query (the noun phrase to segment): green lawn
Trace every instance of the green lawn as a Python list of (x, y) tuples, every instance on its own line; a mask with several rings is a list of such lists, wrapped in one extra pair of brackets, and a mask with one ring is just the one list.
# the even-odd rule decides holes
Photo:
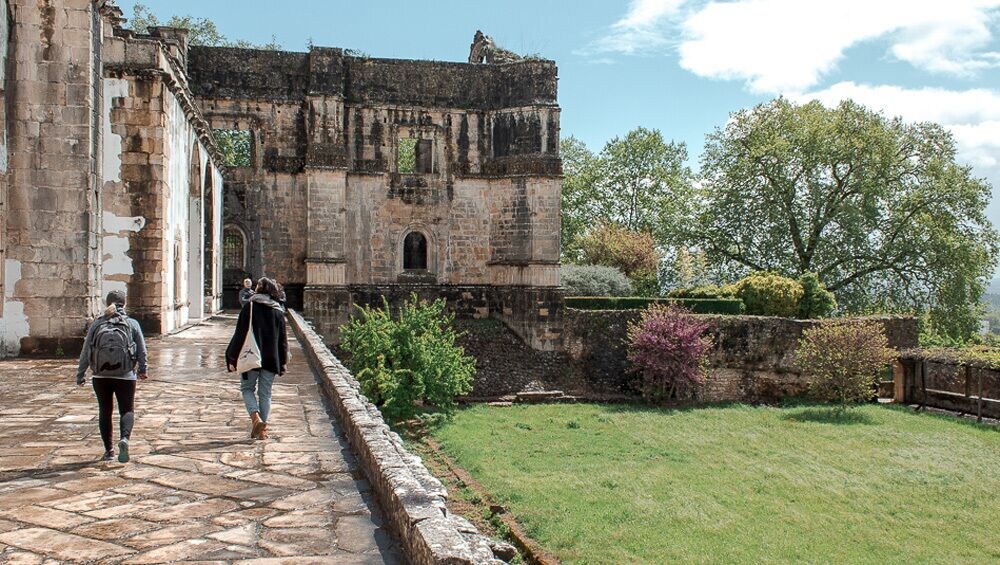
[(845, 419), (834, 419), (825, 407), (754, 408), (740, 405), (681, 410), (583, 404), (468, 408), (433, 433), (446, 451), (516, 515), (535, 539), (566, 562), (593, 563), (681, 562), (944, 563), (1000, 563), (1000, 430), (945, 417), (914, 413), (904, 408), (869, 405), (852, 410)]

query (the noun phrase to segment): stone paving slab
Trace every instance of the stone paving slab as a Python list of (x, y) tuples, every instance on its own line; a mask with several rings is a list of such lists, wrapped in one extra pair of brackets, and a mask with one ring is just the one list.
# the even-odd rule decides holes
[(289, 370), (274, 386), (270, 441), (250, 441), (248, 419), (242, 404), (237, 377), (225, 372), (223, 354), (234, 324), (233, 317), (220, 317), (169, 337), (149, 339), (151, 380), (138, 383), (130, 463), (99, 462), (102, 451), (96, 420), (97, 408), (92, 388), (74, 385), (75, 362), (68, 360), (9, 360), (0, 362), (0, 563), (94, 562), (105, 563), (403, 563), (398, 546), (383, 528), (381, 515), (338, 427), (332, 423), (304, 354), (293, 337)]

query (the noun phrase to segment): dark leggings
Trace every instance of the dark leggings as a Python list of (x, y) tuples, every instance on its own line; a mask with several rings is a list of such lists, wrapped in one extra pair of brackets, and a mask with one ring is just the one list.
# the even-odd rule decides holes
[(99, 378), (92, 378), (93, 387), (97, 397), (99, 408), (99, 427), (102, 440), (106, 451), (110, 451), (112, 447), (112, 421), (113, 397), (117, 402), (120, 419), (120, 430), (122, 438), (129, 439), (134, 421), (134, 398), (136, 386), (136, 381), (111, 378)]

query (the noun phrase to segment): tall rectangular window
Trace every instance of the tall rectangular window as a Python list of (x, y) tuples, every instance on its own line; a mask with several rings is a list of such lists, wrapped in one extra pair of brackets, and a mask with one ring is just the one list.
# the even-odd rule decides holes
[(433, 144), (433, 140), (429, 139), (420, 139), (417, 144), (415, 157), (416, 171), (420, 173), (429, 173), (433, 172), (433, 154), (432, 150)]

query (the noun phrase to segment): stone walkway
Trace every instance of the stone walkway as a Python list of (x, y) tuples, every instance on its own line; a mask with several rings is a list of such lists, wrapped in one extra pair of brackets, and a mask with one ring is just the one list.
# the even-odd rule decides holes
[(257, 563), (402, 563), (397, 547), (383, 529), (367, 483), (358, 474), (352, 455), (327, 413), (313, 375), (297, 342), (291, 337), (292, 360), (288, 372), (274, 386), (270, 441), (255, 442), (248, 439), (248, 419), (240, 397), (237, 377), (225, 372), (223, 354), (235, 320), (219, 318), (166, 338), (149, 340), (151, 379), (139, 383), (130, 464), (99, 462), (102, 449), (96, 421), (96, 401), (91, 387), (74, 386), (75, 362), (56, 360), (16, 360), (0, 362), (0, 563), (54, 563), (59, 562), (154, 563), (182, 561)]

